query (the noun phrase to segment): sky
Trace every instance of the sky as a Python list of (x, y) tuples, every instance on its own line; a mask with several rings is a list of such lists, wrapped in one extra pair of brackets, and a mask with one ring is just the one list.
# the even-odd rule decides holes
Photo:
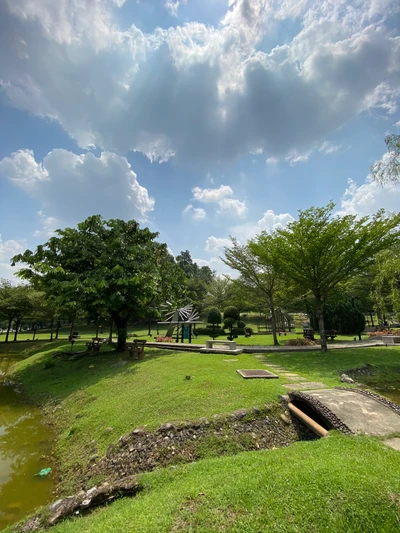
[(295, 219), (300, 210), (334, 201), (339, 214), (371, 215), (381, 208), (394, 212), (400, 204), (400, 185), (378, 186), (370, 176), (371, 165), (385, 155), (384, 137), (389, 133), (400, 133), (400, 4), (395, 0), (109, 0), (0, 0), (0, 277), (15, 279), (10, 257), (47, 241), (55, 229), (73, 226), (94, 213), (109, 218), (135, 219), (159, 234), (159, 239), (167, 244), (174, 255), (187, 248), (196, 261), (221, 273), (227, 271), (220, 258), (232, 235), (244, 243), (262, 230), (273, 230)]

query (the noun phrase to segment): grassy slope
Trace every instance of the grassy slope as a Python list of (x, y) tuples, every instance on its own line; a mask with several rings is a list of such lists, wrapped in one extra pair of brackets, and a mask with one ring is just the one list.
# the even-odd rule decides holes
[(228, 533), (301, 533), (305, 532), (332, 533), (393, 533), (398, 531), (400, 516), (398, 499), (400, 491), (400, 454), (383, 446), (379, 441), (363, 438), (347, 438), (338, 435), (321, 441), (297, 443), (288, 448), (265, 452), (248, 452), (235, 456), (202, 461), (174, 469), (164, 469), (142, 476), (145, 490), (134, 499), (126, 498), (96, 512), (89, 517), (70, 520), (53, 528), (54, 533), (104, 533), (113, 532), (157, 533), (180, 532), (205, 533), (221, 531)]
[[(223, 355), (174, 352), (168, 350), (146, 349), (146, 358), (142, 361), (127, 360), (124, 366), (117, 366), (120, 357), (114, 353), (106, 353), (73, 361), (53, 360), (54, 344), (46, 343), (38, 354), (18, 363), (16, 367), (16, 378), (23, 383), (24, 389), (31, 398), (47, 406), (50, 418), (54, 421), (59, 438), (56, 451), (62, 462), (64, 471), (72, 471), (74, 464), (87, 461), (95, 448), (97, 454), (104, 454), (108, 445), (135, 427), (143, 425), (154, 427), (166, 421), (197, 418), (276, 401), (279, 393), (285, 392), (281, 385), (284, 380), (245, 380), (236, 373), (236, 368), (265, 368), (264, 364), (252, 355), (243, 354), (236, 358), (229, 358)], [(79, 343), (73, 348), (79, 350)], [(225, 359), (235, 359), (229, 363)], [(190, 380), (185, 379), (187, 375), (191, 376)], [(59, 350), (63, 343), (58, 343)]]

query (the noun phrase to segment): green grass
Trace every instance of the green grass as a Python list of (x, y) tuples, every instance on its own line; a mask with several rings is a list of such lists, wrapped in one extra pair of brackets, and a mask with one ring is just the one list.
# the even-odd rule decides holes
[[(23, 384), (23, 388), (29, 397), (45, 406), (58, 435), (56, 451), (69, 482), (76, 464), (86, 463), (95, 450), (100, 455), (104, 454), (109, 444), (136, 427), (144, 425), (153, 428), (167, 421), (194, 419), (219, 413), (227, 413), (240, 408), (260, 405), (278, 400), (278, 395), (284, 391), (282, 384), (285, 380), (245, 380), (236, 373), (236, 368), (266, 368), (254, 355), (244, 354), (234, 358), (222, 355), (179, 352), (146, 348), (146, 358), (141, 361), (134, 361), (126, 357), (124, 366), (114, 366), (122, 361), (115, 352), (102, 353), (74, 361), (66, 361), (52, 358), (55, 351), (69, 348), (69, 343), (44, 343), (38, 353), (16, 364), (15, 378)], [(85, 343), (77, 342), (73, 350), (78, 350)], [(235, 359), (229, 363), (225, 359)], [(191, 376), (190, 380), (185, 379), (187, 375)]]
[(247, 452), (236, 456), (205, 460), (175, 469), (163, 469), (142, 476), (144, 491), (134, 498), (125, 498), (96, 511), (88, 517), (69, 520), (54, 527), (54, 533), (124, 533), (167, 533), (174, 532), (209, 533), (213, 532), (236, 533), (393, 533), (398, 532), (400, 517), (399, 497), (400, 491), (400, 454), (385, 447), (378, 440), (337, 435), (318, 441), (297, 443), (287, 448), (265, 452)]
[[(299, 374), (307, 378), (312, 381), (321, 381), (330, 386), (344, 385), (340, 381), (339, 373), (349, 369), (360, 367), (365, 364), (370, 364), (374, 366), (381, 366), (383, 365), (395, 368), (400, 367), (400, 348), (396, 347), (371, 347), (369, 348), (364, 348), (333, 350), (324, 353), (320, 352), (303, 352), (275, 353), (271, 352), (265, 355), (269, 362), (281, 365), (286, 369)], [(383, 382), (375, 384), (380, 386)], [(385, 380), (384, 375), (381, 380)]]

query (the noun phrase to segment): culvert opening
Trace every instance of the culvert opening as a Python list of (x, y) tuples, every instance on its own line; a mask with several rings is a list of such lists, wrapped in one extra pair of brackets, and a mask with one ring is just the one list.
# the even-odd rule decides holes
[(292, 399), (291, 403), (314, 421), (325, 429), (328, 430), (332, 429), (332, 428), (323, 416), (322, 416), (312, 407), (306, 402), (302, 400), (298, 399)]

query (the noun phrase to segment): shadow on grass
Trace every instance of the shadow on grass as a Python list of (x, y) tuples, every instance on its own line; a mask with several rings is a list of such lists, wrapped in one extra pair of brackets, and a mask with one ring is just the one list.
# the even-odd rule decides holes
[[(103, 348), (99, 354), (88, 354), (78, 359), (69, 360), (59, 356), (61, 352), (71, 352), (71, 343), (63, 341), (39, 341), (36, 346), (29, 346), (28, 350), (21, 352), (22, 361), (18, 362), (13, 377), (22, 384), (22, 388), (34, 402), (42, 403), (53, 400), (60, 401), (79, 390), (89, 387), (109, 377), (114, 377), (128, 372), (132, 374), (137, 368), (148, 360), (160, 357), (172, 357), (174, 353), (169, 350), (165, 350), (146, 348), (144, 359), (136, 360), (128, 353), (120, 353), (108, 347)], [(71, 355), (84, 349), (85, 342), (76, 342)], [(0, 349), (0, 356), (7, 354), (2, 354)]]

